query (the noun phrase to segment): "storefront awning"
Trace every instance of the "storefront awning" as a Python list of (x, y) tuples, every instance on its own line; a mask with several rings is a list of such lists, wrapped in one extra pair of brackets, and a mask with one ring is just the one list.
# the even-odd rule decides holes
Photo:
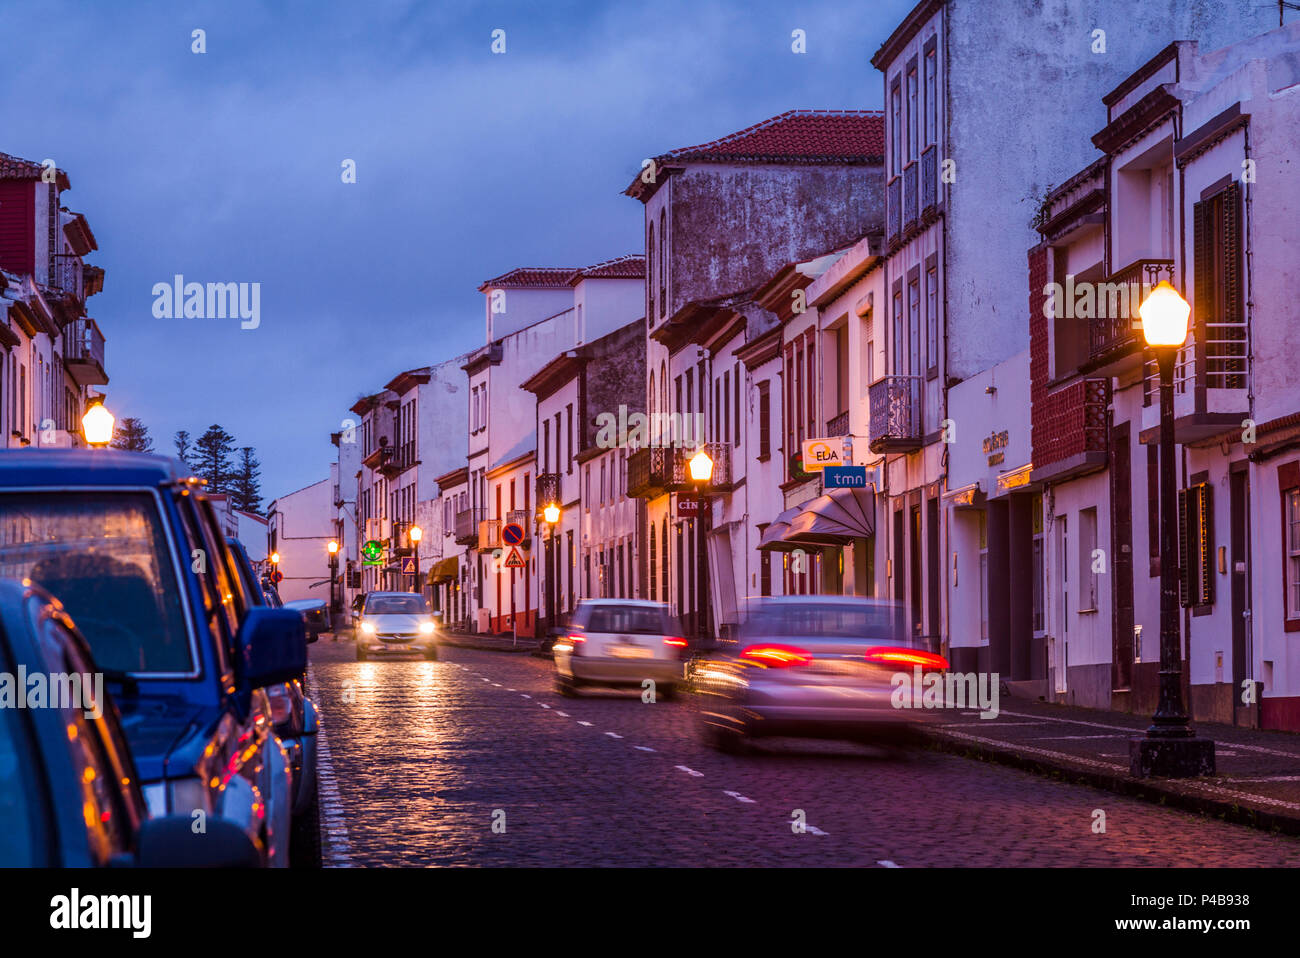
[(458, 575), (458, 557), (453, 556), (439, 560), (432, 568), (429, 575), (429, 583), (434, 584), (454, 580)]
[(795, 543), (785, 543), (783, 537), (789, 531), (791, 521), (800, 513), (800, 508), (796, 507), (782, 512), (764, 531), (758, 547), (759, 551), (792, 551), (800, 547)]
[(863, 539), (874, 535), (875, 521), (875, 490), (869, 488), (838, 488), (804, 504), (783, 537), (783, 541), (796, 545), (833, 546), (849, 545), (854, 539)]

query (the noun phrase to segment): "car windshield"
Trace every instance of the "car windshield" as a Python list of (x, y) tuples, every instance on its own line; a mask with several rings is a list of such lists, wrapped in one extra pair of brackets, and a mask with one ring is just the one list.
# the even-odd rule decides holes
[(369, 614), (427, 614), (430, 610), (427, 600), (422, 596), (415, 594), (399, 594), (397, 595), (378, 595), (369, 597), (365, 607), (365, 612)]
[(586, 627), (587, 631), (594, 633), (609, 633), (665, 635), (666, 624), (664, 614), (661, 609), (631, 606), (608, 606), (602, 605), (593, 607)]
[(888, 641), (900, 645), (910, 645), (907, 634), (895, 626), (889, 605), (881, 603), (843, 603), (764, 602), (752, 607), (741, 634), (748, 640), (759, 639), (800, 638), (872, 642)]
[(59, 598), (86, 638), (98, 668), (129, 672), (187, 673), (194, 667), (180, 596), (155, 499), (146, 493), (45, 493), (0, 493), (0, 576), (32, 580)]

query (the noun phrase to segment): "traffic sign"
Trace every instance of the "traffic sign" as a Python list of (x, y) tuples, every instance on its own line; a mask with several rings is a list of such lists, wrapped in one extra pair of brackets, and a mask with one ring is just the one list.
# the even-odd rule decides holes
[(865, 488), (867, 484), (866, 466), (828, 466), (823, 469), (824, 487), (828, 489), (837, 488)]
[(416, 575), (416, 561), (414, 556), (403, 556), (400, 561), (400, 566), (401, 574), (406, 575)]
[(526, 563), (520, 549), (516, 548), (511, 549), (503, 564), (505, 568), (516, 569), (520, 569), (525, 568)]
[(514, 522), (510, 522), (505, 524), (502, 530), (502, 541), (508, 545), (516, 546), (522, 543), (525, 537), (525, 531), (521, 523)]
[(273, 573), (271, 577), (273, 582), (277, 584), (283, 580), (283, 573), (277, 569)]
[(365, 565), (376, 565), (381, 563), (383, 554), (383, 548), (382, 543), (377, 540), (369, 540), (362, 545), (361, 554)]

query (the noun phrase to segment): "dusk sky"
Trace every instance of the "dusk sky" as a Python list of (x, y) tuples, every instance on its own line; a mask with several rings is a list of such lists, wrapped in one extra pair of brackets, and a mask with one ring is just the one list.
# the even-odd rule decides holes
[[(158, 449), (171, 453), (176, 429), (198, 434), (216, 421), (262, 458), (264, 502), (325, 477), (334, 451), (328, 440), (358, 396), (375, 391), (401, 370), (441, 361), (484, 342), (481, 281), (521, 265), (585, 265), (641, 249), (641, 205), (620, 194), (648, 156), (722, 136), (792, 108), (880, 109), (883, 82), (868, 60), (913, 2), (587, 3), (200, 3), (14, 3), (5, 1), (4, 33), (23, 37), (23, 51), (0, 58), (0, 87), (7, 95), (0, 150), (38, 162), (50, 157), (72, 180), (64, 204), (86, 215), (101, 248), (86, 259), (106, 269), (105, 288), (87, 306), (106, 334), (109, 409), (145, 421)], [(245, 331), (237, 319), (158, 319), (153, 314), (153, 286), (181, 274), (192, 282), (261, 283), (260, 327)], [(791, 53), (791, 31), (806, 31), (807, 54)], [(506, 30), (506, 54), (491, 53), (491, 32)], [(193, 30), (206, 30), (206, 53), (191, 53)], [(356, 161), (357, 183), (341, 182), (343, 160)]]

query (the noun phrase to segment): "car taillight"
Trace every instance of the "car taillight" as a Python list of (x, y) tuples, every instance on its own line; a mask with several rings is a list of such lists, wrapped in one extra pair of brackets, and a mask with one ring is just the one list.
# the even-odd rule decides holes
[(924, 671), (936, 670), (943, 671), (949, 669), (949, 663), (943, 656), (929, 652), (902, 647), (873, 647), (867, 651), (865, 657), (868, 662), (888, 667), (899, 668), (910, 668), (919, 666)]
[(740, 658), (754, 663), (773, 668), (785, 668), (806, 665), (811, 661), (812, 655), (804, 649), (792, 646), (771, 643), (747, 646), (740, 654)]
[(585, 643), (585, 636), (577, 634), (569, 634), (566, 638), (572, 648), (572, 654), (580, 654), (581, 649)]
[(663, 643), (671, 649), (676, 649), (680, 657), (684, 658), (688, 655), (689, 643), (685, 638), (680, 637), (664, 636)]

